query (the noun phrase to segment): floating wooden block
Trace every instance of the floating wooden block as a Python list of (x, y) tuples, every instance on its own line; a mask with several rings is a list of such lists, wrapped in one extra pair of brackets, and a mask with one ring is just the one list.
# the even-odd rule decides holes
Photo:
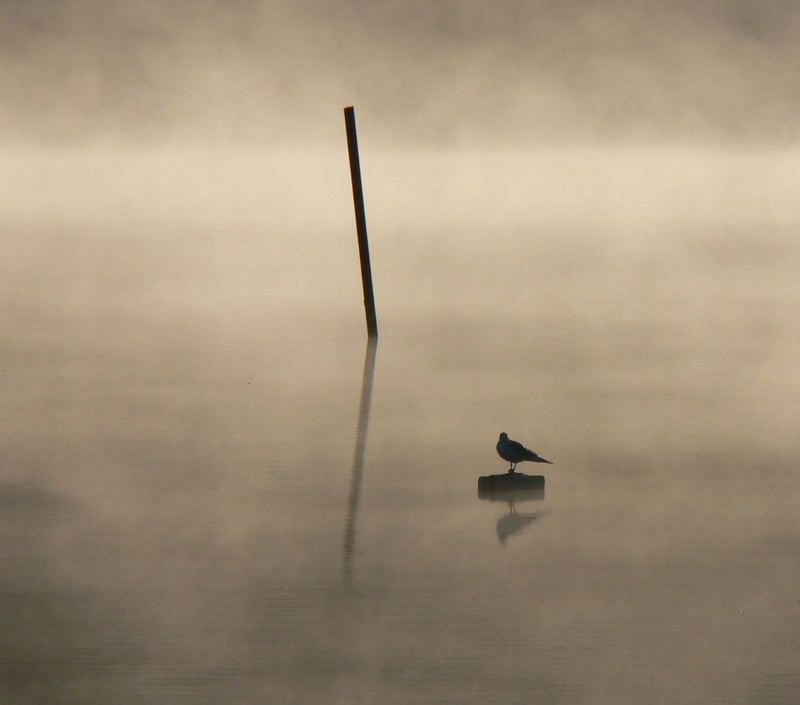
[(545, 477), (540, 475), (527, 475), (516, 472), (482, 476), (478, 478), (478, 497), (484, 499), (492, 499), (506, 501), (511, 501), (527, 499), (544, 499)]

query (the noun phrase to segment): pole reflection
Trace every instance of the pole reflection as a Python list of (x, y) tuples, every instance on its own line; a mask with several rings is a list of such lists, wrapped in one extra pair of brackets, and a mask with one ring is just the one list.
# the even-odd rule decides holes
[(343, 576), (348, 585), (352, 579), (353, 561), (353, 550), (355, 542), (357, 516), (360, 494), (360, 490), (369, 417), (373, 379), (377, 347), (377, 338), (373, 337), (368, 340), (365, 355), (355, 448), (351, 474), (351, 484), (344, 540), (343, 565)]

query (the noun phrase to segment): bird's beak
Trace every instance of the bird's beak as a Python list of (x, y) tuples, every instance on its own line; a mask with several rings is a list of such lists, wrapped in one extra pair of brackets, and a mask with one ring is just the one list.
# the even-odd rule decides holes
[(549, 464), (553, 464), (552, 462), (543, 458), (539, 458), (537, 462), (541, 462)]

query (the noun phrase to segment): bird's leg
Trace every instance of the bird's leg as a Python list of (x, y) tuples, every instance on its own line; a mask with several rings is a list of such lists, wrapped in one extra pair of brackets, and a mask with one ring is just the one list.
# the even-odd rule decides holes
[(516, 463), (511, 463), (511, 466), (508, 471), (508, 474), (514, 474), (515, 470), (515, 467)]

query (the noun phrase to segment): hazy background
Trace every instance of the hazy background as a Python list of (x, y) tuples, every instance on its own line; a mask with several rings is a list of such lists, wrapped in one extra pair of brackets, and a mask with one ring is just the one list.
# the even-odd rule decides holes
[(356, 104), (360, 118), (383, 144), (509, 145), (515, 148), (552, 142), (656, 140), (783, 142), (797, 139), (800, 8), (796, 3), (749, 0), (575, 1), (482, 2), (391, 0), (386, 2), (218, 1), (3, 0), (0, 28), (0, 133), (7, 142), (81, 143), (113, 141), (245, 142), (272, 145), (340, 140), (339, 111), (344, 104)]
[[(275, 2), (6, 2), (0, 4), (0, 567), (0, 698), (4, 703), (383, 703), (595, 705), (781, 704), (800, 702), (800, 608), (798, 451), (800, 311), (800, 153), (797, 146), (798, 4), (773, 2), (331, 3)], [(362, 473), (354, 472), (365, 335), (342, 109), (356, 105), (380, 335)], [(506, 469), (493, 447), (503, 429), (549, 458), (545, 499), (512, 507), (476, 497), (476, 477)], [(354, 512), (351, 489), (360, 476), (360, 504)]]

